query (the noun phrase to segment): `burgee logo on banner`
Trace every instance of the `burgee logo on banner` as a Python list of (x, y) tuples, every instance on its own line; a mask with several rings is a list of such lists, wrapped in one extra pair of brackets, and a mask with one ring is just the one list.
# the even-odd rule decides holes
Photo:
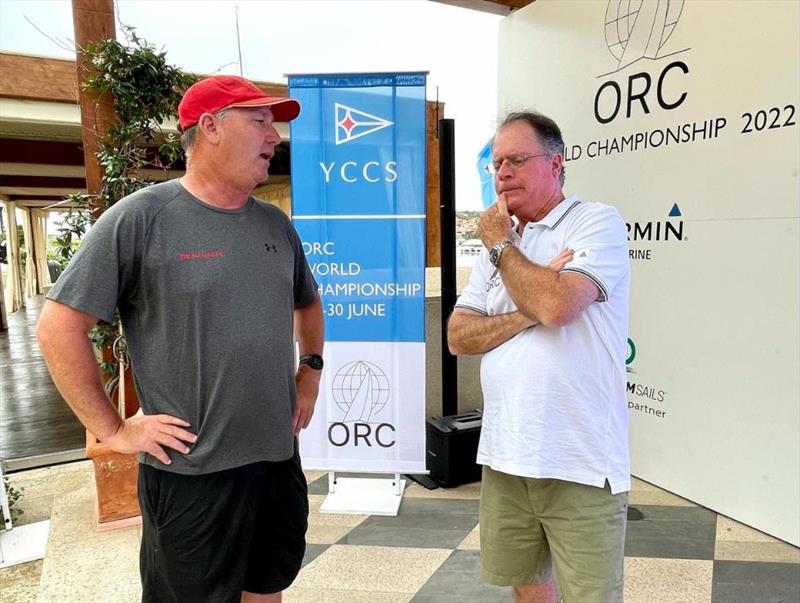
[(354, 108), (336, 102), (334, 105), (336, 129), (335, 132), (335, 144), (340, 145), (378, 131), (393, 125), (393, 122)]

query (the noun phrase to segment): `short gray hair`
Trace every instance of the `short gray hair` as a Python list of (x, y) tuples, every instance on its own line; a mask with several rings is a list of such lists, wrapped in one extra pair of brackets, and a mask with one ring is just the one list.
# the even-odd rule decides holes
[[(189, 154), (196, 141), (198, 128), (196, 123), (186, 130), (182, 132), (180, 140), (182, 148), (187, 155)], [(230, 108), (225, 108), (212, 114), (215, 119), (224, 119)]]
[(560, 177), (560, 182), (563, 187), (565, 180), (565, 167), (563, 162), (564, 156), (564, 141), (559, 127), (554, 120), (542, 114), (532, 111), (520, 111), (509, 113), (502, 121), (497, 131), (513, 122), (522, 121), (528, 124), (533, 130), (548, 157), (552, 158), (557, 154), (562, 154), (562, 161)]

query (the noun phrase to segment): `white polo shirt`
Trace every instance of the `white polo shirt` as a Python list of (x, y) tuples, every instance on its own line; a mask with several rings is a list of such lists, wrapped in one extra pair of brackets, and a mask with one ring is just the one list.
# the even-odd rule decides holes
[[(527, 258), (544, 267), (564, 248), (573, 248), (575, 257), (562, 271), (576, 272), (593, 281), (601, 294), (574, 321), (560, 328), (537, 325), (522, 332), (487, 353), (481, 359), (481, 381), (484, 399), (484, 414), (477, 462), (508, 474), (539, 478), (553, 478), (602, 487), (608, 478), (612, 493), (630, 490), (625, 360), (627, 344), (630, 274), (626, 225), (615, 208), (597, 203), (583, 203), (575, 195), (559, 203), (542, 221), (527, 224), (521, 238), (514, 234), (514, 242)], [(469, 281), (455, 306), (491, 316), (516, 310), (497, 269), (490, 264), (485, 248), (476, 262)]]

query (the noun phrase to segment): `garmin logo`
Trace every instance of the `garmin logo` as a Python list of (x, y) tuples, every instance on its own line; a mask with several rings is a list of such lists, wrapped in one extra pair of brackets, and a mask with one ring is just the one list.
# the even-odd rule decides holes
[[(668, 220), (626, 223), (627, 232), (629, 241), (684, 241), (684, 223), (682, 219), (680, 220)], [(672, 207), (668, 215), (669, 218), (681, 218), (682, 216), (679, 206), (675, 203)]]

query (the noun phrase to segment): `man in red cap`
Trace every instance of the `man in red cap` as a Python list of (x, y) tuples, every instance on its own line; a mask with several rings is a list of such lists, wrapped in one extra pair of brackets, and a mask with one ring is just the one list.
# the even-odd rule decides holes
[[(295, 99), (268, 96), (246, 79), (215, 75), (188, 88), (178, 109), (183, 144), (188, 158), (185, 177), (147, 187), (115, 203), (91, 228), (74, 259), (48, 295), (36, 333), (56, 386), (84, 425), (115, 451), (140, 454), (139, 497), (144, 525), (140, 561), (144, 602), (278, 601), (299, 572), (305, 549), (308, 507), (306, 482), (299, 461), (296, 437), (312, 418), (322, 368), (323, 314), (316, 286), (292, 222), (277, 208), (253, 198), (250, 191), (267, 180), (271, 161), (280, 138), (273, 123), (295, 119), (301, 108)], [(113, 321), (115, 310), (121, 315), (143, 415), (122, 420), (104, 394), (87, 332), (98, 320)], [(295, 365), (293, 337), (299, 342), (300, 362)]]

